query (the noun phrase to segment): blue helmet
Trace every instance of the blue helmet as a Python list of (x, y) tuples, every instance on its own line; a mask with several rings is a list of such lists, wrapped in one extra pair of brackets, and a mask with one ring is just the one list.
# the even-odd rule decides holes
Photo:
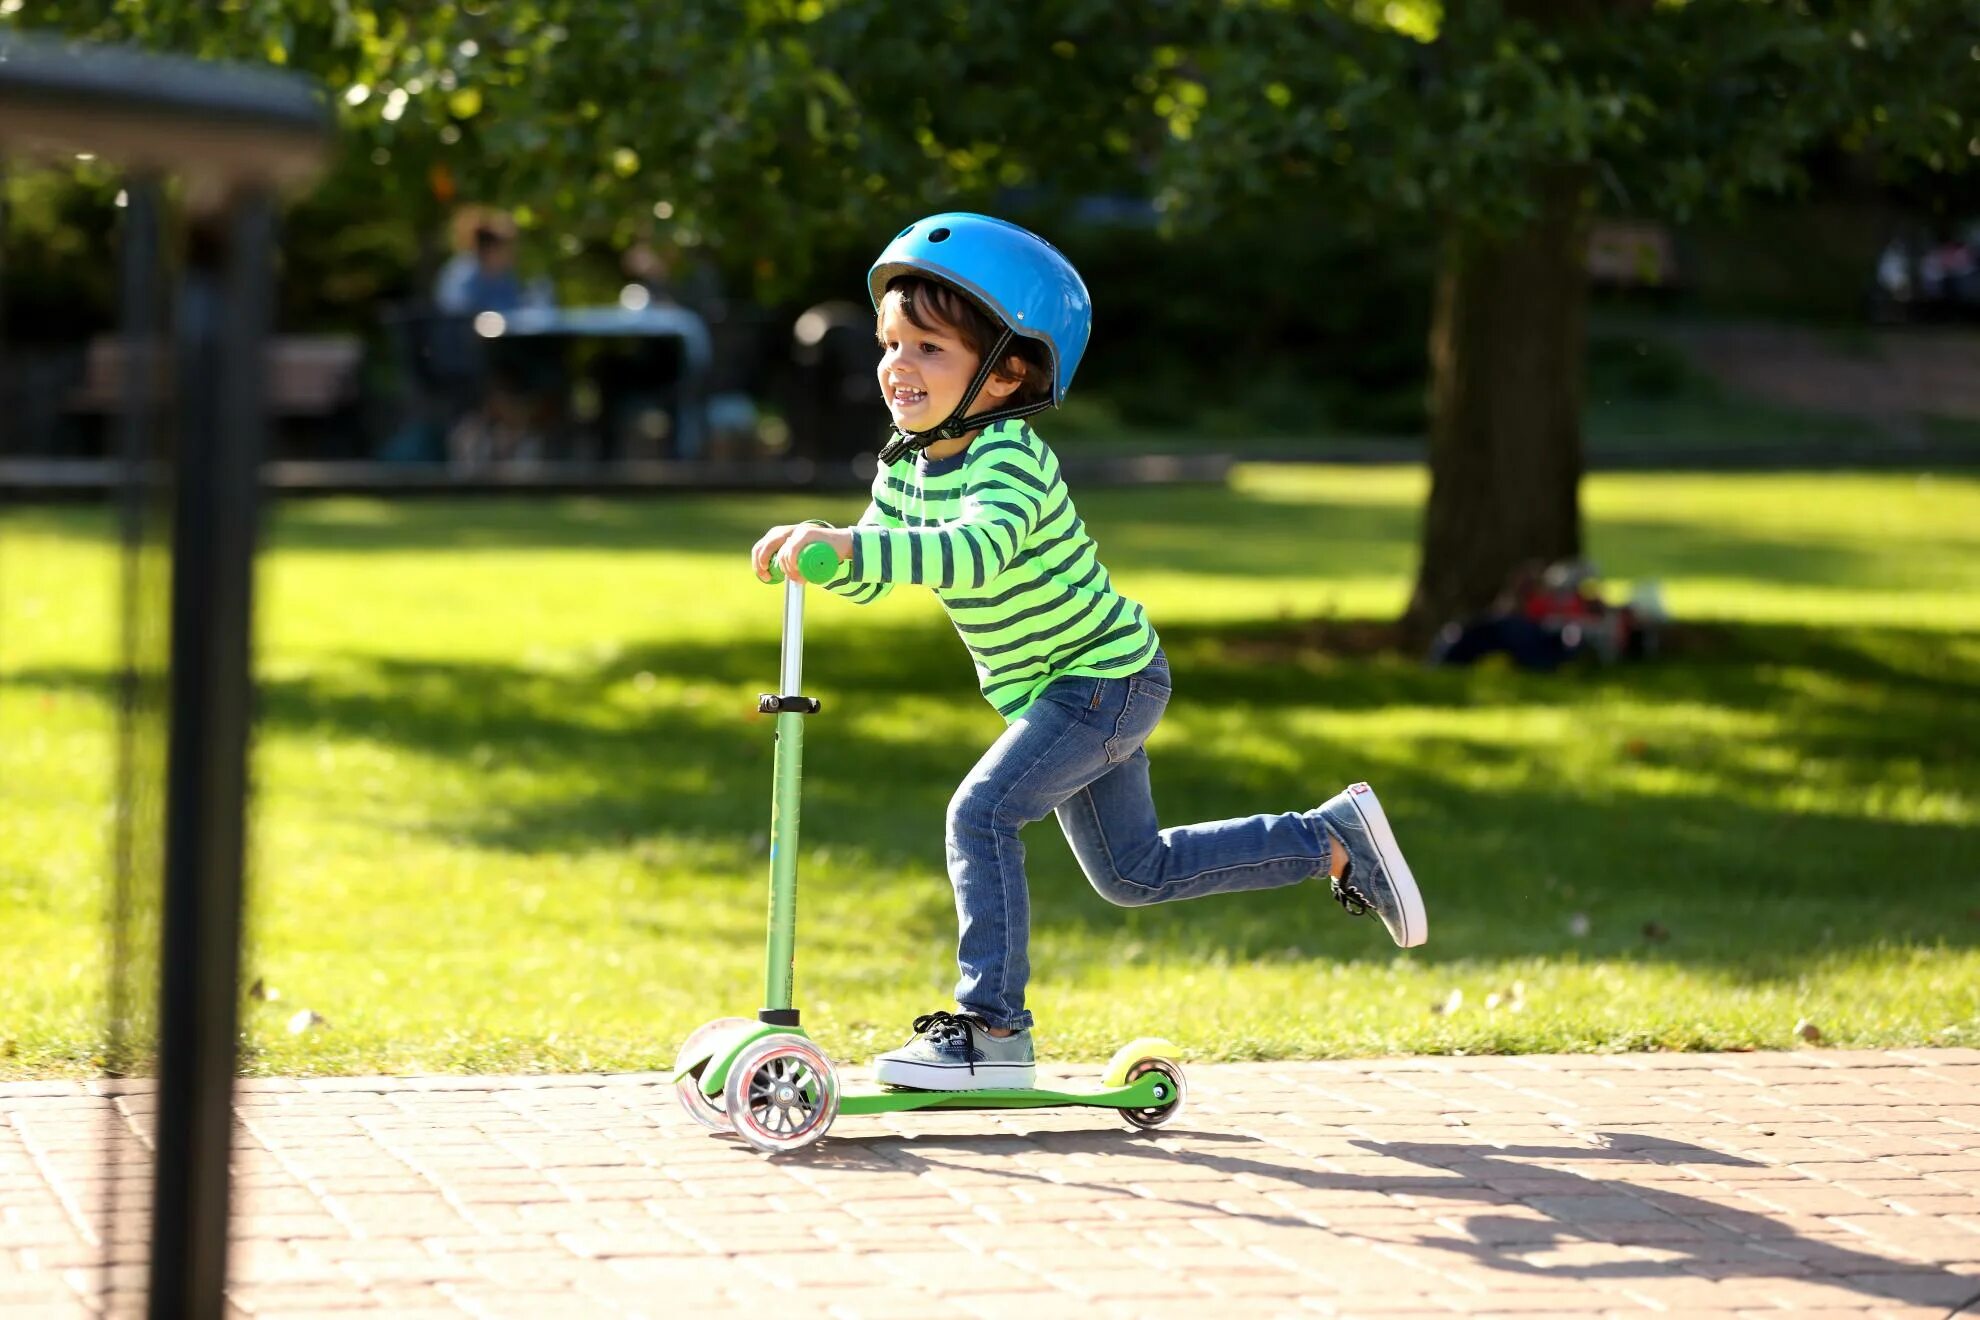
[(1052, 380), (1051, 405), (1061, 404), (1087, 345), (1091, 327), (1091, 301), (1085, 285), (1071, 263), (1052, 245), (1019, 225), (971, 212), (949, 212), (929, 216), (908, 226), (887, 246), (869, 272), (869, 289), (876, 312), (889, 281), (901, 275), (924, 274), (957, 287), (975, 300), (1012, 335), (1041, 343)]

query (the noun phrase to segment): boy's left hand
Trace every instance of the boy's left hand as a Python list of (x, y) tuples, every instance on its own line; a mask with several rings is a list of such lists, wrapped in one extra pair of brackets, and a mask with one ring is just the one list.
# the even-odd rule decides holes
[(830, 545), (842, 562), (851, 559), (853, 536), (851, 529), (832, 528), (809, 524), (796, 527), (776, 553), (775, 560), (787, 578), (794, 580), (806, 580), (798, 565), (798, 556), (808, 544), (820, 542)]

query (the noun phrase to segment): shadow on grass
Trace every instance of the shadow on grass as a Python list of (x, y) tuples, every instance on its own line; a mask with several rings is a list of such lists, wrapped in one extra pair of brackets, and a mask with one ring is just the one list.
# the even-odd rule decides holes
[[(1090, 1156), (1087, 1181), (1032, 1173), (1009, 1160), (999, 1162), (1000, 1177), (1116, 1197), (1138, 1195), (1139, 1170), (1108, 1181), (1109, 1157), (1127, 1156), (1216, 1174), (1206, 1182), (1164, 1179), (1159, 1204), (1189, 1209), (1199, 1222), (1241, 1221), (1313, 1234), (1316, 1253), (1346, 1237), (1457, 1258), (1466, 1266), (1495, 1271), (1497, 1287), (1514, 1292), (1539, 1281), (1677, 1281), (1701, 1288), (1704, 1280), (1781, 1279), (1801, 1290), (1813, 1282), (1870, 1297), (1954, 1309), (1980, 1299), (1980, 1282), (1943, 1267), (1873, 1254), (1826, 1238), (1805, 1238), (1782, 1219), (1676, 1191), (1668, 1180), (1632, 1182), (1631, 1165), (1771, 1168), (1741, 1155), (1638, 1132), (1596, 1132), (1601, 1147), (1354, 1140), (1364, 1153), (1419, 1165), (1422, 1175), (1340, 1173), (1313, 1156), (1291, 1155), (1256, 1137), (1189, 1130), (1186, 1114), (1178, 1127), (1136, 1135), (1056, 1132), (1040, 1136), (841, 1137), (789, 1157), (823, 1169), (935, 1176), (979, 1171), (982, 1156), (1036, 1152), (1041, 1141), (1054, 1156)], [(1339, 1215), (1252, 1212), (1230, 1195), (1189, 1199), (1184, 1188), (1224, 1188), (1240, 1177), (1252, 1193), (1341, 1193)], [(1419, 1220), (1356, 1222), (1355, 1204), (1403, 1195), (1423, 1211)], [(1549, 1265), (1529, 1258), (1579, 1245), (1614, 1248), (1614, 1260)], [(1569, 1163), (1605, 1166), (1596, 1174), (1557, 1166)], [(941, 1158), (945, 1150), (969, 1152), (965, 1164)], [(1252, 1156), (1245, 1147), (1270, 1151), (1271, 1159)]]
[(1585, 662), (1546, 676), (1488, 664), (1470, 669), (1432, 669), (1396, 651), (1400, 630), (1388, 622), (1324, 619), (1298, 622), (1169, 627), (1162, 634), (1171, 658), (1188, 656), (1189, 700), (1228, 704), (1315, 704), (1338, 710), (1363, 710), (1399, 705), (1474, 705), (1494, 702), (1567, 706), (1587, 703), (1611, 694), (1759, 709), (1807, 697), (1790, 670), (1863, 688), (1856, 702), (1834, 701), (1840, 735), (1874, 737), (1880, 728), (1907, 735), (1951, 730), (1936, 719), (1909, 725), (1861, 718), (1871, 708), (1942, 701), (1955, 706), (1980, 701), (1980, 672), (1956, 653), (1960, 635), (1933, 630), (1772, 624), (1695, 624), (1672, 627), (1656, 661), (1607, 667)]
[[(1980, 944), (1980, 924), (1951, 917), (1971, 907), (1971, 831), (1953, 823), (1901, 822), (1783, 806), (1804, 774), (1860, 776), (1866, 795), (1896, 766), (1933, 779), (1966, 780), (1978, 704), (1973, 684), (1935, 664), (1936, 635), (1759, 627), (1728, 629), (1695, 657), (1628, 669), (1535, 676), (1506, 671), (1434, 671), (1394, 658), (1347, 660), (1262, 629), (1181, 629), (1171, 636), (1179, 689), (1172, 716), (1250, 710), (1267, 727), (1278, 712), (1560, 706), (1587, 722), (1589, 738), (1614, 741), (1618, 758), (1673, 781), (1642, 789), (1617, 776), (1580, 784), (1540, 753), (1473, 736), (1427, 734), (1390, 746), (1303, 733), (1287, 768), (1263, 772), (1243, 754), (1169, 729), (1153, 746), (1156, 796), (1169, 824), (1312, 806), (1355, 777), (1379, 785), (1437, 915), (1427, 961), (1569, 954), (1711, 964), (1751, 980), (1791, 975), (1812, 956), (1884, 942)], [(748, 708), (773, 657), (713, 643), (646, 643), (590, 670), (551, 673), (498, 664), (360, 660), (343, 670), (271, 679), (261, 687), (262, 728), (297, 738), (378, 743), (433, 760), (500, 767), (532, 786), (512, 801), (493, 791), (428, 829), (473, 846), (532, 854), (630, 848), (656, 838), (703, 838), (750, 851), (768, 830), (773, 724)], [(954, 661), (954, 639), (935, 626), (812, 656), (808, 686), (828, 707), (807, 729), (804, 847), (842, 851), (943, 888), (941, 826), (950, 792), (999, 727)], [(1051, 823), (1025, 833), (1032, 859), (1034, 930), (1116, 931), (1149, 949), (1269, 958), (1287, 950), (1367, 947), (1309, 887), (1122, 913), (1090, 892)], [(1617, 699), (1796, 717), (1757, 760), (1752, 745), (1678, 733), (1635, 748), (1612, 733), (1607, 705)], [(970, 710), (981, 738), (929, 737), (907, 722), (833, 721), (837, 710), (889, 710), (907, 699)], [(733, 689), (735, 704), (661, 704), (642, 710), (604, 700), (648, 672)], [(80, 687), (108, 696), (101, 674), (45, 670), (9, 680), (25, 687)], [(928, 904), (921, 937), (943, 939), (944, 905)], [(1576, 940), (1563, 933), (1574, 915), (1591, 917), (1595, 935)], [(1905, 884), (1889, 884), (1891, 859), (1903, 859)], [(1285, 652), (1260, 664), (1258, 646)]]

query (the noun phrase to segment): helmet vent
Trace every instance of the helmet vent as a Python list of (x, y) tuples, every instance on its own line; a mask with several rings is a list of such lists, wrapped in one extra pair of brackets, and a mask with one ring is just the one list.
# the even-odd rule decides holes
[(932, 243), (942, 242), (950, 237), (951, 231), (945, 227), (932, 230), (928, 236), (928, 241)]

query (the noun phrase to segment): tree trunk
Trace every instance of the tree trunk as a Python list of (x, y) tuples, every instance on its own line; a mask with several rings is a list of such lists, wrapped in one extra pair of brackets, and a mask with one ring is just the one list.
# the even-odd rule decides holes
[(1492, 602), (1515, 567), (1529, 560), (1551, 561), (1581, 553), (1578, 486), (1584, 465), (1581, 420), (1586, 298), (1584, 172), (1564, 169), (1540, 181), (1536, 191), (1542, 213), (1523, 231), (1501, 240), (1454, 234), (1446, 242), (1431, 324), (1431, 491), (1425, 517), (1419, 574), (1403, 625), (1413, 641), (1421, 641), (1450, 619), (1478, 611)]

